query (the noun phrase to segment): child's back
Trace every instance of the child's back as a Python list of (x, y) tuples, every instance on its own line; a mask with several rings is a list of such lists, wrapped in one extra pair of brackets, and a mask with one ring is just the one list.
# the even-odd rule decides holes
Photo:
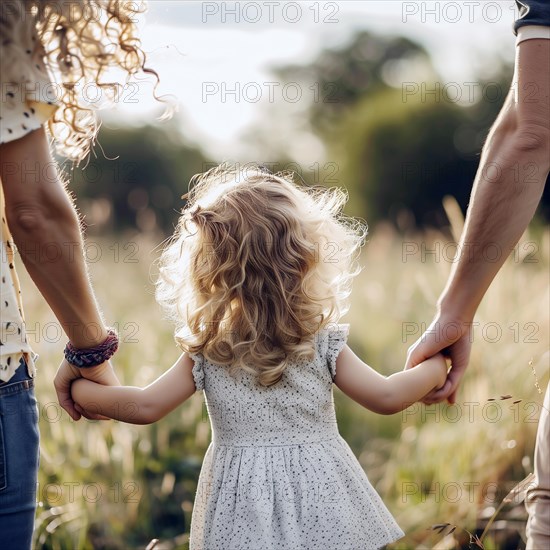
[(194, 356), (193, 376), (198, 390), (204, 389), (212, 427), (212, 442), (206, 454), (199, 480), (192, 520), (190, 549), (247, 549), (252, 550), (285, 549), (362, 550), (378, 548), (404, 535), (369, 482), (361, 466), (338, 431), (333, 400), (332, 387), (337, 355), (346, 343), (348, 325), (338, 325), (332, 330), (322, 330), (316, 337), (316, 354), (313, 360), (296, 362), (288, 365), (281, 380), (273, 386), (265, 387), (256, 383), (254, 375), (241, 370), (232, 378), (227, 369), (209, 362), (200, 354)]
[(332, 383), (362, 406), (383, 414), (396, 413), (445, 383), (447, 367), (443, 356), (431, 358), (413, 369), (385, 378), (366, 365), (346, 346), (347, 326), (335, 324), (347, 310), (351, 281), (357, 273), (356, 258), (365, 233), (364, 226), (340, 216), (346, 195), (340, 190), (302, 189), (283, 177), (256, 170), (246, 174), (227, 172), (222, 169), (207, 173), (193, 190), (172, 242), (163, 253), (157, 297), (177, 324), (176, 339), (185, 351), (172, 368), (146, 388), (100, 386), (84, 380), (73, 383), (72, 396), (85, 411), (91, 403), (99, 413), (133, 423), (151, 423), (163, 417), (198, 390), (204, 390), (212, 423), (213, 439), (205, 457), (197, 491), (191, 529), (190, 550), (374, 550), (404, 535), (370, 484), (360, 464), (338, 432), (332, 394)]

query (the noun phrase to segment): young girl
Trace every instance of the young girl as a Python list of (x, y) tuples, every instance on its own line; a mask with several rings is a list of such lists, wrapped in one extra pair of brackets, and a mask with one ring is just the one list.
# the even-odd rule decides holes
[(332, 383), (361, 405), (380, 414), (395, 414), (445, 383), (448, 368), (441, 353), (410, 370), (383, 377), (359, 359), (346, 344), (348, 325), (335, 324), (346, 311), (351, 279), (357, 274), (356, 259), (365, 234), (364, 226), (340, 215), (346, 196), (340, 189), (307, 188), (295, 185), (287, 175), (273, 175), (257, 168), (244, 173), (219, 167), (201, 176), (193, 187), (174, 238), (162, 255), (157, 297), (177, 323), (176, 340), (185, 351), (171, 369), (146, 388), (105, 386), (81, 379), (72, 384), (72, 396), (80, 408), (130, 423), (143, 424), (158, 421), (197, 391), (204, 390), (212, 428), (212, 440), (204, 459), (193, 511), (190, 540), (191, 550), (278, 549), (361, 550), (379, 548), (404, 536), (337, 428), (332, 391)]

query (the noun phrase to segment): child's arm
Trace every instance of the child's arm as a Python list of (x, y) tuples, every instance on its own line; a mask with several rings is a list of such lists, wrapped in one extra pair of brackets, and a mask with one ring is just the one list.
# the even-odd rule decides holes
[(420, 400), (431, 391), (444, 385), (447, 375), (448, 368), (445, 358), (440, 353), (423, 362), (412, 369), (395, 373), (388, 377), (384, 377), (359, 359), (350, 348), (346, 345), (337, 357), (334, 382), (344, 393), (364, 407), (381, 414), (395, 414)]
[(183, 353), (175, 364), (165, 373), (145, 388), (122, 386), (106, 386), (83, 379), (78, 379), (71, 384), (71, 392), (73, 400), (83, 409), (94, 415), (98, 414), (121, 421), (136, 424), (150, 424), (162, 418), (190, 397), (195, 391), (195, 385), (192, 373), (193, 361), (187, 353)]

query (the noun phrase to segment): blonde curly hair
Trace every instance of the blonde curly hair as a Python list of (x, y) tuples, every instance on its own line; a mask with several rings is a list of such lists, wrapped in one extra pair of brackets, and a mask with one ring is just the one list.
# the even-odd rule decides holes
[(157, 300), (176, 324), (176, 341), (186, 352), (202, 354), (213, 363), (230, 366), (232, 374), (241, 369), (256, 374), (260, 385), (269, 386), (279, 381), (290, 360), (313, 359), (316, 332), (337, 321), (347, 311), (352, 279), (361, 271), (356, 260), (366, 234), (366, 224), (346, 217), (341, 212), (348, 195), (340, 188), (309, 187), (294, 183), (292, 173), (272, 174), (257, 166), (243, 170), (222, 165), (192, 178), (187, 204), (183, 211), (174, 235), (162, 253), (156, 291)]
[[(8, 42), (17, 44), (17, 40), (13, 40), (15, 33), (31, 33), (33, 40), (37, 39), (43, 50), (44, 60), (49, 70), (56, 78), (59, 92), (56, 99), (59, 107), (48, 123), (49, 131), (55, 139), (58, 152), (70, 159), (79, 161), (87, 157), (98, 131), (97, 107), (92, 105), (84, 92), (88, 85), (96, 86), (101, 94), (101, 107), (114, 103), (120, 95), (121, 89), (131, 76), (141, 73), (152, 75), (156, 78), (154, 95), (157, 100), (165, 101), (156, 95), (156, 88), (159, 82), (157, 73), (146, 66), (146, 56), (139, 40), (136, 16), (146, 10), (146, 3), (142, 1), (112, 0), (10, 0), (2, 6), (2, 36)], [(10, 51), (10, 62), (26, 64), (25, 52), (12, 47)], [(168, 107), (164, 116), (169, 117), (172, 110)], [(115, 78), (108, 72), (119, 70)]]

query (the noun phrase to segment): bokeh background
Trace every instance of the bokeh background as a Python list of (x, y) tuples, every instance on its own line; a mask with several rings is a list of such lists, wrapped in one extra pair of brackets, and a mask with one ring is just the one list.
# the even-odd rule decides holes
[[(350, 345), (367, 363), (386, 374), (402, 369), (408, 349), (429, 322), (451, 266), (483, 143), (513, 80), (515, 2), (194, 2), (151, 0), (140, 22), (148, 63), (161, 77), (156, 93), (179, 110), (169, 121), (158, 120), (167, 105), (152, 98), (154, 79), (128, 82), (112, 108), (101, 111), (102, 126), (93, 156), (78, 168), (63, 164), (69, 188), (76, 196), (86, 230), (86, 252), (94, 287), (107, 321), (118, 328), (123, 342), (114, 364), (125, 384), (147, 385), (178, 358), (171, 327), (154, 301), (155, 260), (173, 228), (191, 177), (225, 160), (243, 166), (255, 160), (275, 171), (291, 170), (309, 185), (344, 186), (349, 192), (348, 214), (364, 218), (369, 224), (369, 237), (360, 261), (365, 268), (355, 284), (351, 310), (343, 321), (351, 323)], [(548, 374), (548, 324), (549, 202), (547, 193), (533, 223), (505, 264), (478, 310), (470, 367), (455, 405), (415, 406), (401, 414), (383, 417), (370, 413), (334, 389), (340, 430), (407, 535), (392, 548), (467, 548), (471, 533), (482, 537), (485, 548), (521, 548), (526, 513), (518, 496), (498, 509), (506, 494), (531, 471), (534, 436)], [(115, 422), (71, 421), (56, 403), (52, 382), (65, 341), (58, 324), (26, 276), (21, 264), (30, 341), (39, 355), (38, 393), (41, 435), (40, 483), (35, 548), (144, 548), (155, 538), (159, 549), (186, 548), (198, 472), (211, 435), (203, 394), (198, 394), (156, 425), (138, 427)], [(102, 104), (96, 89), (86, 91), (91, 105)]]

